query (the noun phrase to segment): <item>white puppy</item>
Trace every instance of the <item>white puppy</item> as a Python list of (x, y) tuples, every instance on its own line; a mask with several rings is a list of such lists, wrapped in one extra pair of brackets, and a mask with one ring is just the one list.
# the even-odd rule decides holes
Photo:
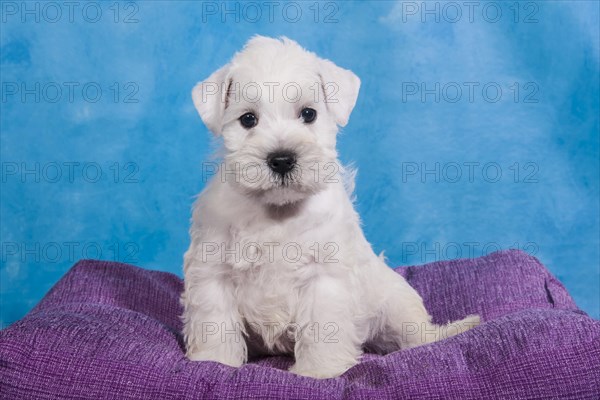
[(450, 326), (434, 325), (418, 293), (375, 254), (363, 234), (351, 197), (353, 174), (344, 170), (337, 159), (336, 138), (338, 127), (346, 125), (357, 98), (361, 81), (353, 73), (315, 55), (285, 37), (280, 40), (256, 36), (231, 61), (193, 89), (194, 104), (207, 127), (222, 140), (222, 163), (194, 206), (191, 231), (191, 245), (184, 258), (185, 289), (182, 298), (185, 343), (189, 360), (211, 360), (239, 367), (254, 353), (295, 355), (294, 373), (319, 378), (336, 377), (356, 364), (364, 347), (382, 353), (413, 347), (464, 331), (480, 322), (478, 316), (470, 316)]

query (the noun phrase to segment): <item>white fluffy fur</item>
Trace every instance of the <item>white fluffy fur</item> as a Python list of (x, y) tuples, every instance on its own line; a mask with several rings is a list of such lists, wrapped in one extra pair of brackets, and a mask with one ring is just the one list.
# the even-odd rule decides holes
[[(353, 174), (345, 173), (337, 159), (336, 138), (338, 127), (346, 124), (358, 96), (360, 81), (354, 74), (305, 50), (288, 38), (276, 39), (256, 36), (230, 62), (193, 89), (193, 100), (204, 122), (213, 133), (222, 137), (223, 164), (194, 205), (190, 247), (185, 256), (185, 290), (182, 296), (184, 331), (188, 357), (192, 360), (211, 360), (239, 367), (255, 352), (294, 354), (296, 361), (291, 371), (297, 374), (320, 378), (336, 377), (355, 365), (364, 347), (383, 353), (416, 346), (467, 330), (479, 322), (478, 316), (470, 316), (448, 327), (433, 324), (420, 296), (402, 277), (387, 266), (382, 258), (376, 256), (364, 236), (349, 193), (353, 185)], [(285, 185), (270, 173), (265, 160), (270, 151), (292, 149), (299, 155), (295, 174)], [(295, 102), (283, 97), (282, 87), (289, 82), (300, 84), (303, 98)], [(241, 126), (238, 117), (249, 111), (256, 112), (259, 125), (249, 130)], [(258, 102), (251, 93), (231, 92), (255, 81), (263, 90)], [(307, 124), (298, 116), (303, 107), (313, 107), (318, 113), (315, 123)]]

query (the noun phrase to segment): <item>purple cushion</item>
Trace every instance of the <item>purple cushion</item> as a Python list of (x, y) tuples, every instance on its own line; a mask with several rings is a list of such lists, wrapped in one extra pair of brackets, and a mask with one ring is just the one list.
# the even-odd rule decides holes
[(444, 322), (461, 318), (472, 313), (480, 313), (485, 323), (463, 334), (432, 344), (381, 356), (366, 353), (361, 363), (337, 379), (318, 380), (297, 376), (286, 371), (293, 361), (287, 357), (267, 357), (236, 369), (214, 362), (189, 362), (184, 356), (181, 330), (179, 297), (183, 282), (173, 274), (146, 270), (120, 263), (86, 260), (77, 263), (27, 316), (0, 332), (0, 396), (4, 399), (178, 399), (245, 398), (268, 399), (290, 398), (313, 399), (337, 399), (436, 398), (440, 399), (525, 398), (598, 399), (600, 394), (600, 323), (579, 310), (565, 289), (535, 258), (518, 251), (502, 251), (481, 258), (438, 262), (417, 267), (397, 268), (422, 295), (436, 322)]

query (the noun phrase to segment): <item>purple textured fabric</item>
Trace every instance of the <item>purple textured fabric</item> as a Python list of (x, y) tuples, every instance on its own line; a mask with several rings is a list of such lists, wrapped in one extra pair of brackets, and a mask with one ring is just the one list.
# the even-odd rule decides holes
[(579, 310), (562, 285), (533, 257), (518, 251), (502, 251), (477, 259), (465, 259), (397, 269), (422, 295), (436, 322), (459, 319), (470, 313), (479, 313), (486, 322), (466, 333), (432, 344), (381, 356), (366, 354), (360, 364), (336, 379), (318, 380), (297, 376), (286, 371), (293, 361), (286, 357), (267, 357), (236, 369), (214, 362), (190, 362), (184, 357), (178, 301), (182, 286), (181, 279), (171, 274), (146, 270), (119, 263), (85, 260), (76, 264), (26, 317), (0, 332), (0, 395), (2, 399), (230, 399), (240, 398), (261, 399), (386, 399), (390, 398), (479, 399), (600, 399), (600, 323)]

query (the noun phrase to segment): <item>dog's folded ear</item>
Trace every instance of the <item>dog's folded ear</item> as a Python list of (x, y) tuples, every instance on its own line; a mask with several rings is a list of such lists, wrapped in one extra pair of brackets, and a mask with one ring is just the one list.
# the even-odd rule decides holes
[(205, 80), (197, 84), (192, 91), (192, 97), (194, 104), (204, 123), (210, 131), (217, 135), (221, 133), (223, 125), (222, 122), (227, 100), (227, 93), (230, 81), (229, 72), (229, 65), (226, 65), (216, 71)]
[(319, 72), (321, 77), (323, 90), (325, 93), (325, 100), (327, 108), (332, 112), (338, 125), (343, 127), (347, 124), (350, 115), (355, 105), (358, 96), (360, 85), (360, 79), (351, 71), (339, 67), (329, 60), (321, 59)]

